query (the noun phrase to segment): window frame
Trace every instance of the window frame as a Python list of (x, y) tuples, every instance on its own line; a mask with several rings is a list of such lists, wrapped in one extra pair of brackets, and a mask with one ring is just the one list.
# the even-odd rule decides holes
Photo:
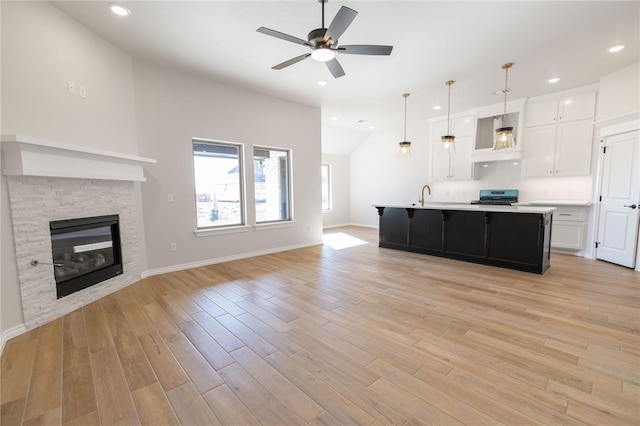
[[(194, 200), (196, 227), (195, 231), (196, 236), (203, 236), (218, 233), (242, 232), (247, 226), (246, 190), (245, 155), (243, 143), (225, 141), (194, 137), (192, 139), (191, 153), (193, 170), (194, 196)], [(200, 227), (198, 223), (197, 191), (195, 166), (194, 162), (196, 154), (195, 148), (196, 144), (203, 144), (236, 148), (238, 157), (238, 175), (240, 214), (240, 223), (229, 224)]]
[(332, 198), (332, 169), (331, 164), (321, 164), (321, 178), (322, 176), (322, 171), (326, 166), (327, 172), (327, 203), (328, 207), (326, 209), (322, 206), (322, 212), (332, 211), (333, 207)]
[(286, 153), (287, 173), (286, 177), (287, 181), (285, 186), (287, 193), (287, 218), (274, 220), (259, 221), (257, 217), (256, 200), (256, 190), (255, 173), (253, 177), (254, 195), (254, 218), (256, 227), (267, 227), (270, 225), (286, 224), (294, 222), (293, 195), (293, 156), (292, 149), (288, 148), (260, 145), (253, 145), (252, 166), (256, 160), (256, 150), (280, 151)]

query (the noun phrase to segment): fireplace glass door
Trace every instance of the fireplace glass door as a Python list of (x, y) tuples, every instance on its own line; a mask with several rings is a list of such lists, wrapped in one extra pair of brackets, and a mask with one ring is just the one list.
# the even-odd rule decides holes
[(58, 298), (62, 297), (105, 280), (122, 273), (122, 260), (120, 243), (118, 215), (105, 216), (57, 221), (50, 223), (54, 272)]

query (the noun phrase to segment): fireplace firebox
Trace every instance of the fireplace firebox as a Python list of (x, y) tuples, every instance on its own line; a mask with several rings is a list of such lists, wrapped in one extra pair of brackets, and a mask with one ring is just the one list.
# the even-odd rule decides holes
[(58, 299), (123, 273), (122, 256), (120, 241), (119, 220), (119, 215), (104, 216), (62, 220), (50, 222), (50, 226), (54, 271)]

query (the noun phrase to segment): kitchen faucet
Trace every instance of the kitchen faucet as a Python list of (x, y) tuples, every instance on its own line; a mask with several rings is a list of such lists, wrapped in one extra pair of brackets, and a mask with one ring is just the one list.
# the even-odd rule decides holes
[(428, 194), (431, 195), (431, 190), (429, 186), (430, 185), (424, 185), (422, 188), (421, 194), (421, 198), (419, 200), (421, 206), (424, 206), (425, 198), (425, 194), (424, 196), (425, 187), (428, 191)]

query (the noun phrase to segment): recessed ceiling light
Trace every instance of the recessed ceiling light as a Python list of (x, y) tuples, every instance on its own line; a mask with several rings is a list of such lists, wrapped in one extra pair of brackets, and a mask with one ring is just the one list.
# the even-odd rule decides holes
[(324, 86), (327, 85), (327, 81), (325, 80), (321, 80), (316, 83), (320, 86)]
[(333, 119), (331, 120), (335, 120), (334, 121), (339, 119), (337, 118), (339, 117), (335, 116), (331, 118)]
[(373, 126), (369, 126), (369, 130), (370, 129), (372, 130), (376, 128)]
[(609, 52), (614, 53), (618, 52), (624, 49), (625, 46), (623, 45), (617, 45), (608, 49)]
[(127, 16), (131, 14), (131, 11), (127, 8), (118, 4), (114, 3), (110, 3), (108, 6), (109, 10), (115, 14), (121, 16)]
[(436, 105), (432, 107), (434, 108), (432, 109), (437, 110), (439, 110), (443, 107), (440, 105)]
[(557, 83), (560, 79), (561, 78), (555, 77), (550, 79), (549, 78), (548, 82), (554, 84), (552, 83)]

